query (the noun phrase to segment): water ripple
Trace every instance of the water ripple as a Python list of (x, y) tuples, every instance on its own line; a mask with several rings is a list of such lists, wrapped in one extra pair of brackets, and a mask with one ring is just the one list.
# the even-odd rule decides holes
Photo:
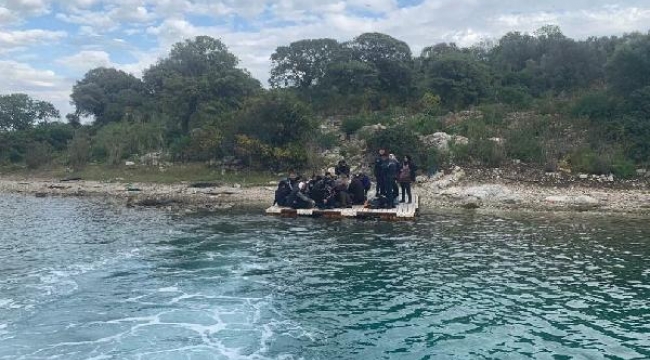
[(157, 211), (125, 210), (76, 199), (37, 199), (3, 195), (0, 200), (0, 276), (0, 360), (8, 359), (394, 359), (642, 359), (650, 357), (650, 238), (650, 226), (646, 220), (590, 217), (496, 217), (462, 214), (427, 215), (413, 223), (296, 220), (265, 217), (253, 212), (220, 214), (216, 216), (176, 218)]

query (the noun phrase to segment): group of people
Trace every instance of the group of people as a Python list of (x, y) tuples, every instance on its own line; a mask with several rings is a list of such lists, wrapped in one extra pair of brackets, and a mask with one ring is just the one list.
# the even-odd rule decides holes
[[(333, 174), (327, 172), (323, 175), (313, 175), (308, 179), (304, 179), (294, 171), (290, 171), (288, 177), (280, 181), (275, 192), (274, 205), (298, 209), (321, 208), (344, 208), (356, 205), (368, 205), (368, 193), (371, 188), (371, 181), (369, 177), (362, 173), (351, 175), (351, 170), (345, 160), (340, 160), (336, 166)], [(409, 156), (405, 156), (401, 163), (393, 154), (389, 154), (385, 149), (380, 149), (374, 165), (374, 174), (376, 181), (376, 189), (373, 207), (394, 208), (401, 189), (401, 202), (412, 202), (411, 184), (415, 179), (416, 167)]]

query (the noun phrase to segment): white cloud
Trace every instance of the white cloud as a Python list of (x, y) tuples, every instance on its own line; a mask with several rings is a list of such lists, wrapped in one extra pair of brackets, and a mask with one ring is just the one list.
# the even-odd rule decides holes
[(22, 17), (25, 16), (36, 16), (45, 14), (50, 11), (50, 0), (3, 0), (3, 6), (10, 11)]
[(44, 70), (36, 69), (27, 64), (9, 60), (0, 60), (0, 71), (3, 75), (3, 81), (0, 82), (0, 94), (19, 93), (25, 93), (36, 99), (48, 101), (54, 104), (63, 115), (73, 110), (69, 102), (69, 96), (72, 83), (51, 70)]
[(29, 29), (31, 30), (0, 31), (0, 52), (12, 50), (16, 48), (22, 48), (38, 44), (57, 42), (68, 35), (65, 31), (51, 31), (39, 29)]
[(58, 59), (57, 62), (67, 67), (75, 69), (85, 72), (93, 68), (100, 67), (110, 67), (115, 65), (110, 61), (110, 56), (107, 52), (99, 50), (84, 50), (74, 55)]

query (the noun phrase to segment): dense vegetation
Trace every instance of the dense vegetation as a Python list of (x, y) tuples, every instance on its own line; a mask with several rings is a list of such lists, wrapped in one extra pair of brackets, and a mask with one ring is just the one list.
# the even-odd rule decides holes
[[(565, 169), (630, 176), (636, 167), (648, 165), (650, 153), (650, 35), (635, 33), (617, 37), (594, 37), (579, 41), (565, 37), (557, 27), (545, 26), (533, 34), (511, 32), (494, 42), (485, 42), (465, 49), (447, 42), (426, 47), (415, 57), (406, 43), (383, 33), (366, 33), (344, 43), (331, 39), (306, 39), (280, 47), (272, 54), (271, 89), (266, 89), (245, 70), (238, 67), (238, 60), (221, 41), (203, 35), (174, 45), (168, 56), (145, 70), (141, 79), (114, 68), (93, 68), (73, 87), (71, 97), (77, 112), (67, 115), (68, 124), (46, 121), (60, 116), (51, 104), (20, 94), (0, 95), (0, 164), (22, 164), (35, 168), (56, 161), (77, 169), (91, 162), (115, 165), (150, 152), (159, 152), (174, 162), (212, 162), (225, 158), (236, 159), (251, 168), (276, 170), (289, 167), (315, 168), (320, 165), (319, 151), (340, 145), (338, 135), (318, 129), (328, 117), (342, 118), (341, 132), (364, 139), (370, 151), (383, 144), (398, 152), (415, 154), (420, 162), (501, 166), (515, 160), (548, 170)], [(421, 137), (440, 131), (469, 138), (468, 143), (450, 144), (450, 150), (444, 153), (423, 144)], [(362, 127), (379, 123), (389, 127), (381, 132), (363, 132)], [(93, 123), (81, 125), (83, 118), (91, 118)]]

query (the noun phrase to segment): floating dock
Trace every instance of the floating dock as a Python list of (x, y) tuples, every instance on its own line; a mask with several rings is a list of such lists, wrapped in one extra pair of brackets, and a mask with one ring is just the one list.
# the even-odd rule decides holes
[(361, 205), (354, 206), (350, 208), (318, 209), (319, 208), (309, 209), (297, 209), (282, 207), (275, 205), (265, 210), (266, 214), (271, 215), (275, 215), (285, 217), (298, 217), (300, 216), (311, 217), (334, 218), (332, 219), (343, 218), (372, 219), (389, 220), (414, 220), (419, 211), (419, 197), (413, 194), (413, 203), (399, 203), (395, 208), (389, 209), (375, 209), (365, 208)]

